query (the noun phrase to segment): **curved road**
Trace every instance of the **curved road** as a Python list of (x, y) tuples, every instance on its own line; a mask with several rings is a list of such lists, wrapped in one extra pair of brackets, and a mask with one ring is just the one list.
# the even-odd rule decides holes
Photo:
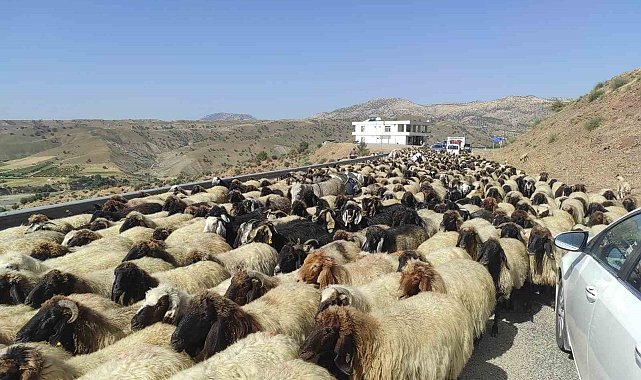
[(569, 359), (569, 355), (560, 351), (556, 346), (555, 337), (555, 315), (553, 307), (534, 302), (531, 313), (516, 312), (504, 313), (503, 320), (499, 324), (499, 336), (493, 339), (489, 334), (493, 320), (488, 321), (486, 333), (478, 345), (460, 377), (463, 380), (497, 380), (512, 379), (575, 380), (579, 379), (573, 360)]

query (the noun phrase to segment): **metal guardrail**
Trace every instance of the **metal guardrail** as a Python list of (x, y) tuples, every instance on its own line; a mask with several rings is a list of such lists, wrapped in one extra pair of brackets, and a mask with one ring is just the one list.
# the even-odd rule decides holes
[[(27, 222), (28, 217), (33, 214), (43, 214), (52, 219), (61, 218), (86, 213), (92, 213), (95, 209), (94, 205), (100, 205), (110, 198), (110, 196), (99, 197), (56, 204), (36, 207), (5, 212), (0, 213), (0, 230), (20, 225)], [(236, 179), (244, 181), (254, 178), (265, 178), (270, 179), (277, 178), (292, 172), (304, 171), (317, 168), (329, 167), (338, 164), (342, 165), (365, 162), (374, 159), (385, 157), (388, 154), (378, 154), (359, 158), (335, 161), (299, 167), (287, 168), (266, 172), (247, 174), (222, 178), (225, 180), (231, 180)], [(128, 199), (139, 198), (142, 191), (150, 195), (160, 194), (170, 191), (171, 185), (159, 188), (130, 192), (119, 194)], [(211, 180), (190, 182), (178, 185), (187, 191), (197, 184), (206, 188), (211, 188)]]

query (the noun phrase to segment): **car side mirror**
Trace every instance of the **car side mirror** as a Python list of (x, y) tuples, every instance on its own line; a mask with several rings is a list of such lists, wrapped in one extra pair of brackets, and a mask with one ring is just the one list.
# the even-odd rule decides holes
[(580, 251), (584, 249), (586, 245), (588, 239), (589, 233), (586, 231), (571, 231), (558, 234), (554, 239), (554, 244), (558, 247), (565, 250), (572, 251)]

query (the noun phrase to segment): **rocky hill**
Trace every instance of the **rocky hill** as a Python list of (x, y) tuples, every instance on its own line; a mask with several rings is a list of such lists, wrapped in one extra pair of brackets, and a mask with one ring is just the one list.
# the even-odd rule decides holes
[[(591, 91), (577, 100), (567, 104), (551, 116), (543, 120), (503, 149), (487, 152), (488, 158), (493, 158), (502, 162), (506, 161), (534, 173), (546, 171), (569, 183), (583, 182), (595, 191), (605, 187), (616, 188), (615, 175), (622, 174), (637, 190), (641, 190), (641, 138), (641, 69), (636, 69), (595, 85)], [(527, 163), (521, 163), (519, 159), (527, 153), (528, 159)]]
[(220, 113), (215, 113), (204, 116), (201, 120), (214, 121), (235, 121), (252, 120), (256, 120), (256, 118), (249, 114), (244, 114), (228, 113), (218, 112)]
[(371, 116), (379, 116), (383, 118), (399, 118), (406, 117), (435, 118), (439, 120), (453, 122), (462, 127), (468, 127), (480, 129), (487, 134), (498, 134), (509, 135), (521, 133), (527, 129), (534, 121), (544, 118), (551, 113), (550, 107), (554, 100), (541, 98), (533, 96), (511, 96), (489, 101), (480, 101), (460, 103), (421, 105), (402, 98), (374, 99), (363, 103), (315, 115), (314, 117), (338, 120), (363, 120)]

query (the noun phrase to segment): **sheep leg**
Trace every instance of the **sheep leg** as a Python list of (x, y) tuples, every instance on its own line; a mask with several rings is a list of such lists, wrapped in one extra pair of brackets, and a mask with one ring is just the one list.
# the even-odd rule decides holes
[(501, 302), (497, 302), (495, 309), (493, 326), (492, 327), (491, 332), (491, 336), (493, 337), (497, 337), (498, 335), (498, 323), (501, 318), (501, 316), (500, 309), (503, 307)]

